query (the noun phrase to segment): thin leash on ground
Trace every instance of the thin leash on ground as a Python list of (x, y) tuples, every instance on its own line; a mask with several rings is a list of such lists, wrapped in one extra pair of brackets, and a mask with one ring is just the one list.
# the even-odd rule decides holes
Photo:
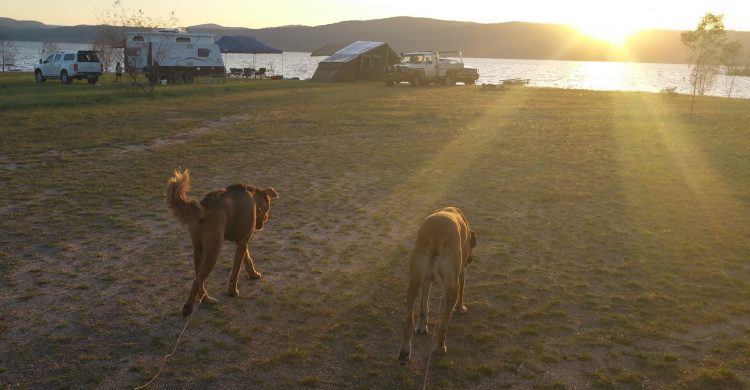
[(152, 379), (142, 386), (133, 388), (133, 390), (139, 390), (144, 389), (151, 385), (160, 375), (163, 371), (166, 366), (167, 360), (175, 353), (183, 335), (185, 332), (191, 319), (197, 308), (200, 304), (200, 301), (193, 311), (188, 317), (182, 330), (179, 335), (172, 351), (168, 354), (163, 357), (159, 369)]
[[(427, 363), (424, 377), (422, 390), (426, 390), (427, 388), (428, 379), (429, 371), (431, 363), (431, 358), (434, 350), (437, 345), (437, 331), (438, 325), (436, 320), (433, 327), (433, 344), (430, 350)], [(433, 318), (437, 318), (438, 313), (437, 312)], [(441, 298), (441, 303), (444, 297), (443, 295)], [(439, 306), (443, 307), (444, 302)]]
[(431, 358), (435, 347), (437, 343), (437, 334), (436, 336), (437, 328), (437, 324), (436, 322), (433, 328), (434, 335), (433, 340), (434, 340), (433, 345), (430, 349), (430, 354), (429, 352), (426, 368), (424, 377), (422, 390), (427, 390), (428, 376), (431, 363)]

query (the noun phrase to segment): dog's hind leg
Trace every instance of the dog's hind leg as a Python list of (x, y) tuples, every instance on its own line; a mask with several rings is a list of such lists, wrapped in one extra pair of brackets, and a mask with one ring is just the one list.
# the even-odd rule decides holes
[[(449, 270), (448, 269), (442, 270), (444, 293), (441, 311), (442, 318), (437, 333), (437, 344), (434, 350), (439, 353), (444, 353), (448, 351), (445, 342), (447, 331), (447, 326), (457, 302), (458, 298), (459, 280), (459, 276), (461, 263), (460, 261), (461, 257), (460, 251), (455, 254), (450, 254), (456, 259), (445, 262), (439, 262), (443, 266), (453, 268)], [(446, 277), (451, 274), (454, 277)]]
[(424, 277), (422, 283), (420, 305), (419, 311), (419, 315), (416, 327), (414, 331), (419, 334), (428, 334), (428, 320), (429, 302), (429, 298), (433, 277), (432, 272), (427, 272)]
[(192, 313), (196, 302), (199, 298), (198, 293), (205, 290), (204, 283), (207, 278), (215, 266), (223, 241), (223, 232), (219, 231), (215, 231), (204, 235), (201, 240), (202, 254), (200, 264), (196, 266), (196, 274), (188, 297), (183, 307), (183, 316), (186, 317)]
[(462, 267), (459, 277), (458, 298), (455, 308), (455, 312), (463, 314), (467, 313), (468, 309), (463, 303), (463, 299), (465, 282), (465, 267)]
[(249, 252), (249, 249), (247, 249), (244, 256), (243, 260), (247, 273), (247, 279), (261, 279), (261, 274), (255, 269), (254, 264)]
[[(194, 262), (196, 276), (198, 274), (202, 261), (202, 246), (199, 241), (193, 241), (194, 249)], [(205, 280), (197, 294), (199, 302), (214, 303), (218, 301), (214, 298), (209, 296), (207, 291), (205, 287)]]
[(414, 330), (414, 320), (413, 311), (416, 298), (421, 286), (420, 285), (422, 281), (422, 275), (415, 272), (411, 272), (409, 284), (407, 292), (406, 307), (406, 318), (403, 333), (403, 337), (398, 358), (398, 362), (405, 363), (409, 361), (411, 352), (411, 341)]
[(239, 296), (239, 291), (237, 287), (240, 269), (243, 263), (243, 260), (247, 252), (247, 241), (242, 242), (238, 242), (235, 252), (233, 264), (230, 276), (229, 284), (227, 288), (227, 294), (231, 297), (235, 297)]

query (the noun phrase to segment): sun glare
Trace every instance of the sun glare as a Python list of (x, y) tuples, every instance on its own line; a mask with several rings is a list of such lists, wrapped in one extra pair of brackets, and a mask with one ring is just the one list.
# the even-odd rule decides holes
[(597, 39), (602, 40), (614, 45), (623, 45), (628, 37), (634, 34), (637, 30), (637, 29), (622, 25), (614, 24), (605, 25), (603, 24), (580, 24), (575, 28), (582, 34)]

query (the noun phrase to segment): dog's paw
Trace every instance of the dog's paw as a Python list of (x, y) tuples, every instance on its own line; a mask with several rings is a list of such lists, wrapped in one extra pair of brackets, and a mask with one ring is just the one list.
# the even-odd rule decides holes
[(239, 295), (239, 290), (235, 288), (228, 288), (227, 291), (227, 295), (231, 297), (238, 297)]
[(261, 273), (257, 272), (252, 273), (250, 272), (247, 273), (246, 278), (250, 280), (257, 280), (261, 279), (262, 276)]
[(465, 314), (468, 312), (468, 308), (464, 305), (460, 305), (462, 306), (456, 306), (455, 310), (454, 308), (454, 313)]
[(403, 365), (407, 364), (409, 362), (410, 358), (410, 352), (408, 351), (400, 351), (398, 358), (398, 362)]
[(441, 346), (437, 345), (436, 347), (435, 345), (434, 353), (438, 354), (443, 355), (447, 353), (447, 347), (444, 345)]
[(428, 329), (426, 325), (422, 326), (417, 326), (414, 331), (416, 334), (420, 334), (425, 335), (423, 334), (428, 334)]
[(217, 299), (212, 297), (207, 294), (204, 294), (201, 298), (200, 302), (202, 303), (213, 304), (218, 302), (218, 300)]
[(188, 304), (185, 304), (182, 309), (182, 311), (183, 317), (187, 317), (191, 315), (193, 311), (193, 306)]

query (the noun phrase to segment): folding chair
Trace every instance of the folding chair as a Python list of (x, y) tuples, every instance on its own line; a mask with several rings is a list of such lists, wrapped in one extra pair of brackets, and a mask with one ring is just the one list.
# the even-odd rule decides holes
[(243, 72), (242, 73), (242, 69), (238, 68), (230, 68), (230, 76), (237, 77), (241, 77)]

